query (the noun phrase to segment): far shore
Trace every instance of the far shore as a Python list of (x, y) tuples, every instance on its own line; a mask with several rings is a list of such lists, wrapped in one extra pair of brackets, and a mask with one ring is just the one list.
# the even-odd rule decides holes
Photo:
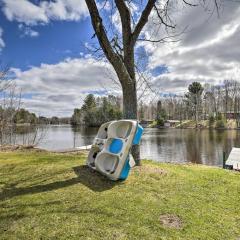
[(221, 124), (218, 124), (217, 120), (210, 124), (209, 121), (210, 120), (200, 120), (196, 127), (196, 121), (192, 120), (184, 120), (178, 123), (170, 125), (171, 126), (164, 126), (166, 125), (161, 126), (157, 124), (157, 121), (152, 121), (154, 122), (144, 127), (156, 128), (161, 129), (197, 129), (222, 130), (240, 130), (240, 127), (237, 126), (237, 122), (236, 121), (231, 119), (232, 120), (222, 121), (221, 120)]
[[(210, 124), (209, 120), (199, 120), (197, 125), (196, 127), (196, 122), (193, 120), (181, 120), (183, 121), (177, 120), (166, 120), (163, 125), (158, 125), (156, 120), (154, 121), (148, 121), (148, 123), (143, 122), (139, 121), (141, 125), (145, 128), (149, 128), (168, 129), (199, 129), (220, 130), (240, 130), (240, 126), (238, 126), (237, 121), (232, 119), (231, 119), (226, 121), (221, 121), (219, 125), (218, 121), (216, 121)], [(14, 125), (17, 127), (31, 127), (43, 125), (59, 126), (64, 125), (70, 125), (74, 127), (93, 128), (97, 128), (100, 126), (91, 126), (81, 125), (61, 124), (63, 123), (55, 124), (40, 124), (22, 123), (18, 123)]]

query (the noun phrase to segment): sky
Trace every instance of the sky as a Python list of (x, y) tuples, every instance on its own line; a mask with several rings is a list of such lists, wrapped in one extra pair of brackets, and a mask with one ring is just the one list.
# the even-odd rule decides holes
[[(23, 107), (39, 115), (50, 116), (71, 116), (74, 108), (80, 107), (85, 96), (89, 93), (104, 95), (109, 93), (120, 94), (119, 90), (114, 90), (111, 78), (115, 76), (110, 65), (103, 59), (97, 59), (92, 53), (92, 44), (96, 44), (96, 39), (91, 39), (94, 33), (88, 11), (84, 0), (56, 0), (52, 1), (34, 0), (0, 0), (0, 61), (11, 66), (11, 74), (22, 94)], [(189, 84), (194, 81), (199, 81), (204, 84), (220, 84), (223, 80), (231, 78), (237, 79), (240, 65), (240, 3), (228, 0), (224, 0), (221, 5), (219, 17), (210, 4), (207, 9), (202, 7), (179, 7), (178, 11), (172, 11), (173, 18), (177, 25), (177, 31), (183, 33), (176, 38), (180, 41), (163, 44), (153, 44), (149, 42), (137, 42), (136, 52), (144, 52), (144, 66), (142, 70), (146, 71), (152, 84), (161, 93), (171, 93), (180, 94), (184, 92)], [(111, 7), (107, 4), (103, 6), (102, 2), (98, 0), (98, 5), (104, 20), (108, 25)], [(146, 38), (154, 32), (156, 27), (153, 23), (154, 14), (142, 32)], [(118, 14), (114, 11), (113, 26), (117, 32), (121, 32)], [(134, 3), (131, 7), (137, 20), (141, 9)], [(156, 37), (164, 36), (165, 32), (161, 30), (156, 34)]]

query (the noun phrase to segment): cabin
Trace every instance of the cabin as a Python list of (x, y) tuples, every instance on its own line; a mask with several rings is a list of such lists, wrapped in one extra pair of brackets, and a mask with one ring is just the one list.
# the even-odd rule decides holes
[(223, 115), (224, 115), (226, 114), (226, 118), (229, 119), (240, 119), (240, 111), (235, 111), (237, 112), (231, 111), (227, 111), (227, 113), (223, 112), (220, 113)]

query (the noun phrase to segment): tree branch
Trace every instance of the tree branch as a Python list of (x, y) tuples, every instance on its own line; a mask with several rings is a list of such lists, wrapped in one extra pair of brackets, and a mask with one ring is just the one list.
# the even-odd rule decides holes
[(133, 43), (135, 43), (141, 32), (146, 23), (147, 23), (148, 19), (149, 16), (156, 2), (156, 0), (148, 0), (148, 2), (144, 10), (143, 11), (141, 16), (136, 26), (132, 35), (133, 41)]
[(198, 6), (198, 4), (194, 4), (190, 3), (185, 0), (182, 0), (184, 3), (188, 5), (193, 7)]
[(115, 70), (118, 76), (121, 83), (127, 83), (123, 81), (127, 79), (131, 79), (127, 70), (123, 62), (121, 57), (115, 52), (114, 51), (108, 38), (104, 27), (102, 22), (102, 18), (100, 16), (95, 0), (85, 0), (86, 3), (91, 17), (92, 24), (94, 29), (100, 45), (103, 50), (106, 57), (110, 63), (111, 63)]
[(161, 22), (163, 24), (167, 27), (171, 28), (175, 28), (177, 26), (175, 25), (171, 25), (164, 21), (163, 18), (160, 13), (156, 5), (154, 5), (154, 8), (157, 14), (157, 15)]
[(124, 0), (115, 0), (115, 3), (119, 12), (121, 18), (122, 30), (123, 41), (123, 45), (127, 45), (130, 44), (131, 40), (131, 15), (129, 9)]
[(106, 32), (102, 23), (102, 18), (101, 18), (97, 8), (97, 6), (94, 0), (85, 0), (88, 7), (92, 22), (93, 27), (97, 36), (99, 43), (105, 54), (107, 58), (112, 65), (116, 65), (114, 61), (119, 60), (118, 57), (118, 56), (114, 51), (107, 36)]

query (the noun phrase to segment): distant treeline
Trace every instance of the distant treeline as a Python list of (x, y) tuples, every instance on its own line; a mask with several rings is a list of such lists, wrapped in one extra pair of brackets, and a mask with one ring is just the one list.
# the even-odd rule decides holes
[[(70, 118), (60, 118), (55, 116), (50, 118), (49, 118), (42, 116), (37, 117), (35, 113), (32, 113), (27, 110), (23, 108), (21, 108), (17, 110), (14, 110), (12, 114), (13, 116), (12, 120), (12, 124), (32, 124), (30, 125), (39, 124), (70, 124)], [(10, 109), (3, 109), (0, 105), (0, 117), (7, 114), (6, 111), (10, 111)]]
[(240, 82), (235, 80), (225, 80), (222, 84), (218, 85), (202, 84), (198, 82), (194, 82), (189, 85), (185, 94), (178, 95), (176, 94), (169, 94), (163, 97), (160, 97), (156, 102), (146, 103), (140, 101), (138, 111), (139, 120), (147, 119), (148, 120), (157, 120), (158, 125), (162, 126), (166, 120), (194, 120), (197, 127), (200, 120), (208, 120), (210, 128), (216, 122), (216, 126), (224, 128), (226, 126), (227, 120), (235, 120), (238, 128), (240, 125)]
[(121, 99), (112, 95), (110, 95), (106, 97), (94, 97), (93, 93), (88, 95), (87, 95), (81, 108), (78, 108), (74, 109), (74, 112), (71, 118), (71, 124), (74, 125), (94, 126), (99, 126), (103, 123), (109, 121), (122, 118), (121, 103)]

